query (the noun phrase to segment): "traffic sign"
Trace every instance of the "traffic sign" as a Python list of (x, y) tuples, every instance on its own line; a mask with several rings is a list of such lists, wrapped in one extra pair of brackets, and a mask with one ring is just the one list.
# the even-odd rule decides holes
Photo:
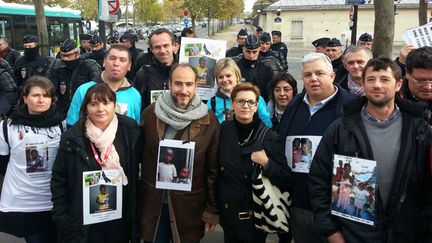
[(121, 9), (120, 9), (114, 14), (110, 14), (108, 20), (105, 22), (109, 22), (113, 23), (119, 21), (121, 18)]
[(117, 12), (120, 8), (120, 4), (119, 0), (108, 0), (108, 4), (109, 14), (112, 15), (116, 13), (117, 13)]
[(185, 18), (184, 17), (183, 22), (186, 26), (187, 25), (189, 24), (189, 19)]
[(358, 5), (365, 4), (366, 1), (364, 0), (345, 0), (345, 4), (348, 5)]
[(184, 9), (183, 16), (185, 16), (185, 17), (189, 15), (189, 13), (186, 9), (185, 11)]

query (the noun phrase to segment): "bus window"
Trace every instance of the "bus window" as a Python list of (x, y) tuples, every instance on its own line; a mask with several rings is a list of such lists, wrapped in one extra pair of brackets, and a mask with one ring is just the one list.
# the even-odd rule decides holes
[(13, 26), (13, 31), (14, 39), (13, 44), (14, 42), (13, 48), (20, 50), (23, 50), (23, 46), (22, 41), (23, 41), (23, 37), (28, 34), (37, 34), (36, 29), (35, 27), (31, 33), (26, 27), (26, 25), (25, 16), (14, 15), (16, 16), (12, 16)]
[(11, 22), (10, 17), (6, 17), (0, 16), (0, 37), (4, 37), (8, 39), (12, 42), (14, 41), (10, 38), (12, 37), (11, 30)]

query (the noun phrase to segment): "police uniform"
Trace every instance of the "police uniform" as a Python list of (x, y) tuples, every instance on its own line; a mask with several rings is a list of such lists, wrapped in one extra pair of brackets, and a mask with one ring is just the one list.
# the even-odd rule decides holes
[[(95, 60), (102, 68), (103, 66), (105, 51), (102, 47), (102, 49), (97, 51), (92, 51), (90, 54), (89, 52), (82, 55), (82, 57), (84, 60), (91, 59)], [(91, 45), (95, 45), (99, 43), (103, 43), (101, 38), (99, 36), (95, 35), (91, 37), (90, 43)]]
[[(226, 51), (226, 57), (234, 57), (239, 55), (242, 54), (242, 50), (243, 46), (242, 45), (238, 45), (238, 46), (233, 47)], [(240, 37), (244, 38), (247, 37), (247, 31), (244, 29), (242, 29), (238, 32), (237, 39)]]
[[(337, 59), (332, 61), (333, 71), (335, 72), (336, 76), (334, 80), (334, 82), (340, 84), (345, 78), (348, 74), (348, 72), (345, 68), (342, 61), (343, 55), (342, 55)], [(337, 39), (336, 38), (332, 38), (327, 44), (328, 47), (342, 47), (342, 46), (341, 42)]]
[[(86, 40), (90, 41), (92, 37), (92, 35), (88, 34), (80, 34), (79, 37), (80, 41), (85, 40)], [(82, 55), (88, 52), (92, 52), (91, 51), (87, 51), (84, 47), (80, 46), (79, 49), (80, 47), (80, 55)]]
[[(271, 47), (272, 52), (273, 51), (276, 51), (281, 53), (283, 57), (287, 58), (288, 49), (286, 45), (286, 44), (281, 41), (278, 43), (273, 43)], [(276, 35), (280, 37), (281, 37), (281, 32), (275, 30), (271, 32), (272, 36)]]

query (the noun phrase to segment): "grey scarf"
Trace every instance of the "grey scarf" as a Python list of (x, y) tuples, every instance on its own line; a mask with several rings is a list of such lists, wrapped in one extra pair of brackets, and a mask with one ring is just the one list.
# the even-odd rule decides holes
[(172, 127), (176, 130), (181, 130), (188, 126), (192, 121), (200, 119), (208, 114), (208, 109), (206, 105), (202, 102), (198, 94), (195, 94), (193, 98), (186, 109), (182, 109), (177, 106), (170, 92), (166, 92), (157, 99), (155, 106), (155, 112), (157, 117), (167, 124)]

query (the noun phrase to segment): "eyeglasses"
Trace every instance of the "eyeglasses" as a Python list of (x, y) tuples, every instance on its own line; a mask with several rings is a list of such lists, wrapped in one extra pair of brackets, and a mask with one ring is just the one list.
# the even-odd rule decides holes
[(257, 101), (255, 100), (249, 100), (241, 99), (237, 99), (233, 102), (235, 102), (235, 104), (241, 107), (245, 105), (247, 103), (249, 107), (255, 107), (257, 105)]
[(412, 80), (414, 84), (419, 85), (423, 85), (432, 84), (432, 80), (421, 80), (415, 79), (415, 78), (411, 76), (411, 80)]

